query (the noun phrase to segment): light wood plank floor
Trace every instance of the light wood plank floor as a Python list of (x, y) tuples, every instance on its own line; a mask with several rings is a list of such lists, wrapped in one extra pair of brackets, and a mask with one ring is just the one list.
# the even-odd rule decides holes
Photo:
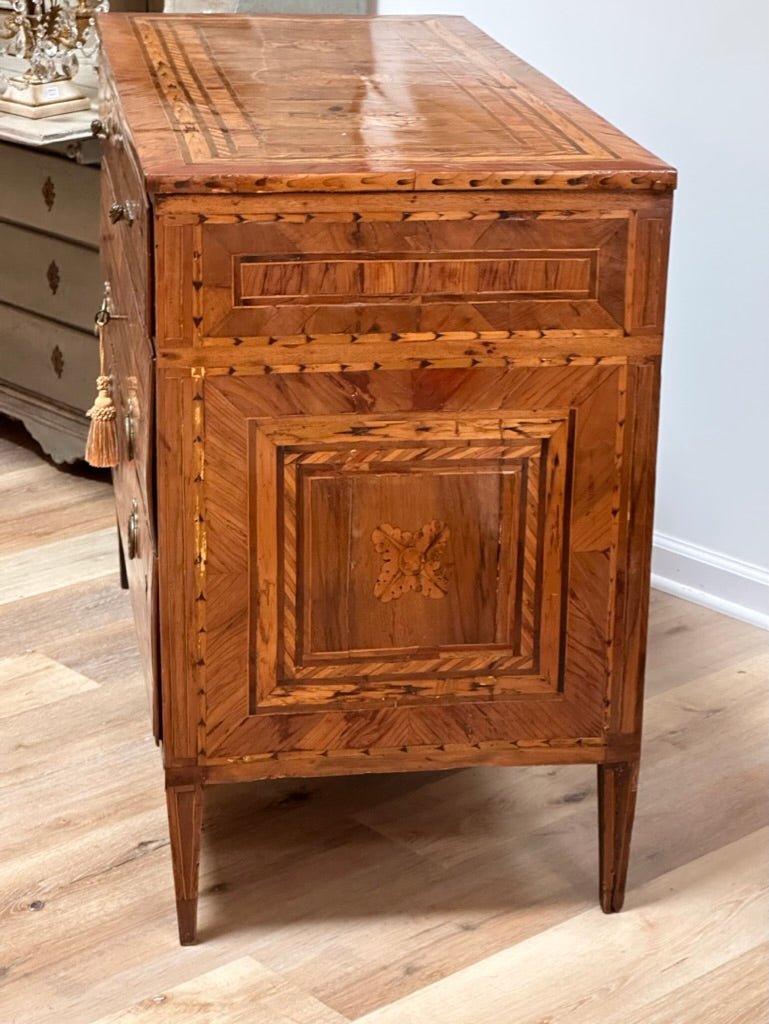
[(655, 593), (652, 610), (645, 748), (626, 911), (606, 918), (597, 907), (595, 771), (584, 767), (493, 769), (219, 787), (206, 793), (199, 946), (181, 950), (177, 943), (160, 761), (150, 731), (127, 597), (118, 587), (113, 511), (108, 483), (96, 474), (64, 472), (46, 463), (6, 422), (0, 435), (0, 825), (0, 1024), (112, 1024), (134, 1022), (214, 1024), (433, 1024), (761, 1024), (767, 1020), (766, 634), (693, 605)]

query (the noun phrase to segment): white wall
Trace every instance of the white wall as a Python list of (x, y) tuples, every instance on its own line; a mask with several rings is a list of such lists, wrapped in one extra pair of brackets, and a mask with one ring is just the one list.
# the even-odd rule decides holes
[(769, 4), (764, 0), (648, 0), (643, 5), (604, 0), (552, 0), (546, 5), (514, 0), (379, 0), (380, 14), (460, 13), (679, 169), (670, 269), (656, 517), (655, 583), (743, 618), (768, 624), (769, 598), (769, 328)]

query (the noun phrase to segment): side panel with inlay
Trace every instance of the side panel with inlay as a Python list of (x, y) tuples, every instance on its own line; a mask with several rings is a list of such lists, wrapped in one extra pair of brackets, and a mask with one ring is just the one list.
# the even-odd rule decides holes
[(373, 723), (388, 742), (418, 742), (421, 735), (482, 732), (489, 741), (552, 735), (600, 736), (610, 668), (606, 653), (614, 626), (614, 579), (618, 559), (626, 369), (612, 366), (402, 371), (299, 375), (205, 375), (187, 384), (188, 430), (206, 468), (193, 482), (184, 504), (197, 510), (198, 526), (187, 562), (198, 632), (206, 651), (195, 664), (206, 706), (205, 757), (250, 756), (281, 749), (359, 749)]

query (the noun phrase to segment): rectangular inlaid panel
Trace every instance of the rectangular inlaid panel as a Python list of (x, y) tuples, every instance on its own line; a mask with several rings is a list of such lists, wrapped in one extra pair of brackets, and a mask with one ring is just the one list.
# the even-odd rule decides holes
[(523, 326), (621, 333), (624, 318), (629, 217), (620, 210), (608, 217), (549, 216), (500, 210), (477, 216), (471, 211), (458, 211), (462, 216), (429, 219), (393, 209), (344, 213), (244, 216), (206, 220), (199, 231), (200, 270), (190, 264), (187, 273), (200, 278), (192, 329), (205, 345), (229, 337), (252, 344), (295, 344), (298, 337), (376, 333), (397, 335), (441, 331), (507, 331)]
[(581, 253), (543, 252), (536, 255), (491, 252), (478, 259), (471, 253), (459, 253), (437, 259), (399, 254), (390, 258), (372, 257), (358, 260), (330, 257), (299, 260), (294, 255), (272, 258), (236, 256), (234, 260), (235, 305), (261, 305), (266, 300), (295, 300), (305, 303), (330, 299), (349, 303), (365, 298), (402, 298), (412, 295), (449, 297), (471, 293), (517, 296), (588, 298), (596, 278), (597, 251)]
[[(512, 587), (521, 595), (523, 560), (517, 557), (525, 536), (522, 530), (522, 464), (509, 456), (504, 467), (496, 465), (494, 447), (462, 450), (467, 464), (459, 466), (456, 451), (447, 446), (447, 451), (419, 448), (398, 450), (363, 452), (357, 473), (350, 465), (359, 453), (331, 452), (338, 461), (318, 470), (299, 466), (297, 503), (302, 510), (295, 550), (289, 547), (284, 557), (298, 556), (301, 585), (297, 592), (299, 622), (295, 633), (284, 638), (293, 658), (293, 674), (306, 678), (324, 671), (328, 662), (355, 650), (368, 658), (391, 663), (406, 654), (473, 645), (504, 646), (520, 654), (520, 599), (510, 600)], [(340, 520), (357, 524), (340, 543), (326, 543)], [(461, 509), (463, 531), (458, 535), (448, 509)], [(530, 537), (530, 547), (536, 543), (536, 521)], [(507, 586), (498, 587), (496, 568)], [(392, 525), (405, 520), (412, 529)], [(419, 488), (418, 510), (415, 506), (415, 487)], [(293, 484), (296, 470), (286, 478)]]
[[(517, 414), (502, 418), (436, 416), (428, 423), (417, 413), (397, 419), (348, 417), (251, 421), (249, 460), (255, 468), (255, 491), (275, 495), (274, 528), (251, 521), (251, 547), (255, 564), (264, 568), (254, 576), (252, 601), (260, 628), (251, 632), (254, 705), (336, 701), (346, 691), (358, 696), (466, 694), (483, 685), (493, 685), (498, 693), (558, 689), (556, 652), (560, 617), (556, 606), (542, 622), (542, 586), (560, 591), (562, 580), (563, 497), (568, 466), (568, 414), (541, 418)], [(276, 603), (261, 601), (261, 592), (275, 587)]]
[(607, 653), (613, 632), (614, 584), (619, 555), (624, 423), (624, 367), (562, 366), (511, 370), (492, 368), (282, 375), (200, 374), (182, 402), (198, 469), (185, 497), (185, 516), (195, 515), (194, 547), (187, 551), (185, 591), (193, 601), (196, 688), (206, 706), (205, 756), (242, 756), (300, 745), (364, 746), (373, 719), (392, 737), (434, 728), (451, 735), (472, 719), (488, 739), (536, 736), (546, 720), (552, 735), (599, 735), (611, 668)]

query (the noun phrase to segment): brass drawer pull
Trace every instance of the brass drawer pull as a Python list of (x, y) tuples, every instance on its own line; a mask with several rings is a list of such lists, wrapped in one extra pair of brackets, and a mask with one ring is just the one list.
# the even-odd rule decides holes
[(136, 218), (138, 210), (138, 202), (127, 200), (122, 203), (114, 202), (110, 205), (109, 214), (110, 221), (114, 224), (122, 220), (131, 226)]
[(132, 399), (129, 399), (124, 419), (124, 427), (126, 443), (126, 453), (128, 461), (133, 461), (135, 457), (135, 448), (136, 432), (134, 414), (134, 404)]
[(111, 118), (108, 116), (103, 120), (99, 118), (95, 119), (91, 123), (90, 128), (92, 136), (99, 139), (108, 140), (118, 147), (122, 145), (123, 139), (122, 133), (115, 130), (115, 126)]
[(139, 542), (139, 530), (138, 507), (136, 499), (132, 499), (132, 508), (127, 521), (127, 556), (129, 560), (133, 560), (138, 554)]

